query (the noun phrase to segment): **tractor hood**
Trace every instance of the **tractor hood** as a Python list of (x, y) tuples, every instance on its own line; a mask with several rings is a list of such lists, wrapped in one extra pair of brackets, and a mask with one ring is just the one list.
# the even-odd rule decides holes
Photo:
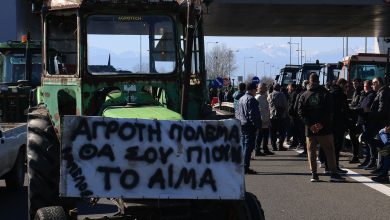
[(146, 119), (169, 120), (183, 120), (182, 116), (178, 113), (168, 109), (162, 106), (142, 106), (138, 107), (128, 106), (110, 106), (105, 109), (102, 114), (103, 117), (118, 118), (133, 118)]

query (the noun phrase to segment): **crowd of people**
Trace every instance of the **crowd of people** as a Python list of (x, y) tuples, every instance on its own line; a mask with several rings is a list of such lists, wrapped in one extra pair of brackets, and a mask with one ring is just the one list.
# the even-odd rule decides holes
[[(352, 85), (354, 89), (350, 90), (348, 82), (342, 78), (333, 83), (326, 86), (319, 85), (319, 76), (313, 73), (308, 80), (301, 86), (289, 84), (284, 92), (280, 85), (274, 84), (269, 87), (264, 82), (258, 85), (239, 83), (239, 90), (233, 94), (235, 112), (235, 116), (242, 124), (242, 142), (244, 150), (244, 165), (246, 174), (256, 174), (254, 170), (250, 168), (250, 162), (253, 150), (256, 156), (263, 156), (275, 154), (267, 147), (270, 139), (272, 151), (285, 151), (284, 142), (286, 138), (290, 141), (289, 148), (303, 148), (303, 152), (298, 155), (307, 157), (311, 173), (311, 182), (320, 181), (317, 172), (317, 158), (321, 163), (321, 167), (325, 168), (325, 173), (330, 174), (330, 181), (338, 182), (346, 179), (341, 175), (348, 172), (340, 167), (340, 153), (345, 143), (345, 134), (348, 133), (352, 150), (351, 164), (357, 164), (359, 168), (369, 170), (377, 176), (371, 178), (377, 182), (389, 182), (390, 152), (390, 89), (380, 76), (363, 82), (359, 79), (354, 79)], [(348, 95), (353, 91), (352, 102), (348, 103)]]

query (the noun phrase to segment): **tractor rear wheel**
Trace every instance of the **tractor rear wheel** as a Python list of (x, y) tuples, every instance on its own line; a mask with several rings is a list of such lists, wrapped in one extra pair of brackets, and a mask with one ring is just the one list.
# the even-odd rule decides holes
[(28, 191), (29, 205), (29, 211), (30, 219), (34, 219), (38, 209), (45, 207), (60, 205), (59, 196), (59, 181), (60, 169), (59, 165), (60, 157), (60, 144), (47, 110), (43, 107), (39, 107), (32, 109), (28, 115), (27, 148), (28, 167), (29, 185)]

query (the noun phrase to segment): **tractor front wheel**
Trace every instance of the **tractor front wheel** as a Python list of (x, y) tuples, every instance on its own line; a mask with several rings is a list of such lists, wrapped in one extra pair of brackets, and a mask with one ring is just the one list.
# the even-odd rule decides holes
[(56, 134), (47, 110), (43, 107), (33, 108), (28, 115), (27, 153), (28, 163), (29, 189), (28, 187), (29, 211), (30, 219), (34, 219), (37, 212), (40, 208), (60, 205), (59, 196), (59, 181), (60, 169), (59, 165), (60, 157), (60, 146), (58, 138)]

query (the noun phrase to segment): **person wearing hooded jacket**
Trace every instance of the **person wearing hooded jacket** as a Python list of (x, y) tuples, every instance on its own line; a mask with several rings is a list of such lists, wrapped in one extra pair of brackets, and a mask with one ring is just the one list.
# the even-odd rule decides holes
[(317, 172), (317, 145), (320, 144), (326, 156), (328, 168), (331, 173), (330, 177), (330, 181), (335, 182), (345, 181), (345, 178), (341, 177), (338, 173), (335, 157), (332, 128), (332, 120), (333, 108), (331, 95), (325, 88), (319, 85), (319, 78), (317, 74), (310, 74), (310, 84), (308, 90), (301, 95), (299, 100), (298, 115), (304, 121), (307, 146), (308, 157), (311, 173), (312, 173), (311, 182), (318, 182), (319, 178)]

